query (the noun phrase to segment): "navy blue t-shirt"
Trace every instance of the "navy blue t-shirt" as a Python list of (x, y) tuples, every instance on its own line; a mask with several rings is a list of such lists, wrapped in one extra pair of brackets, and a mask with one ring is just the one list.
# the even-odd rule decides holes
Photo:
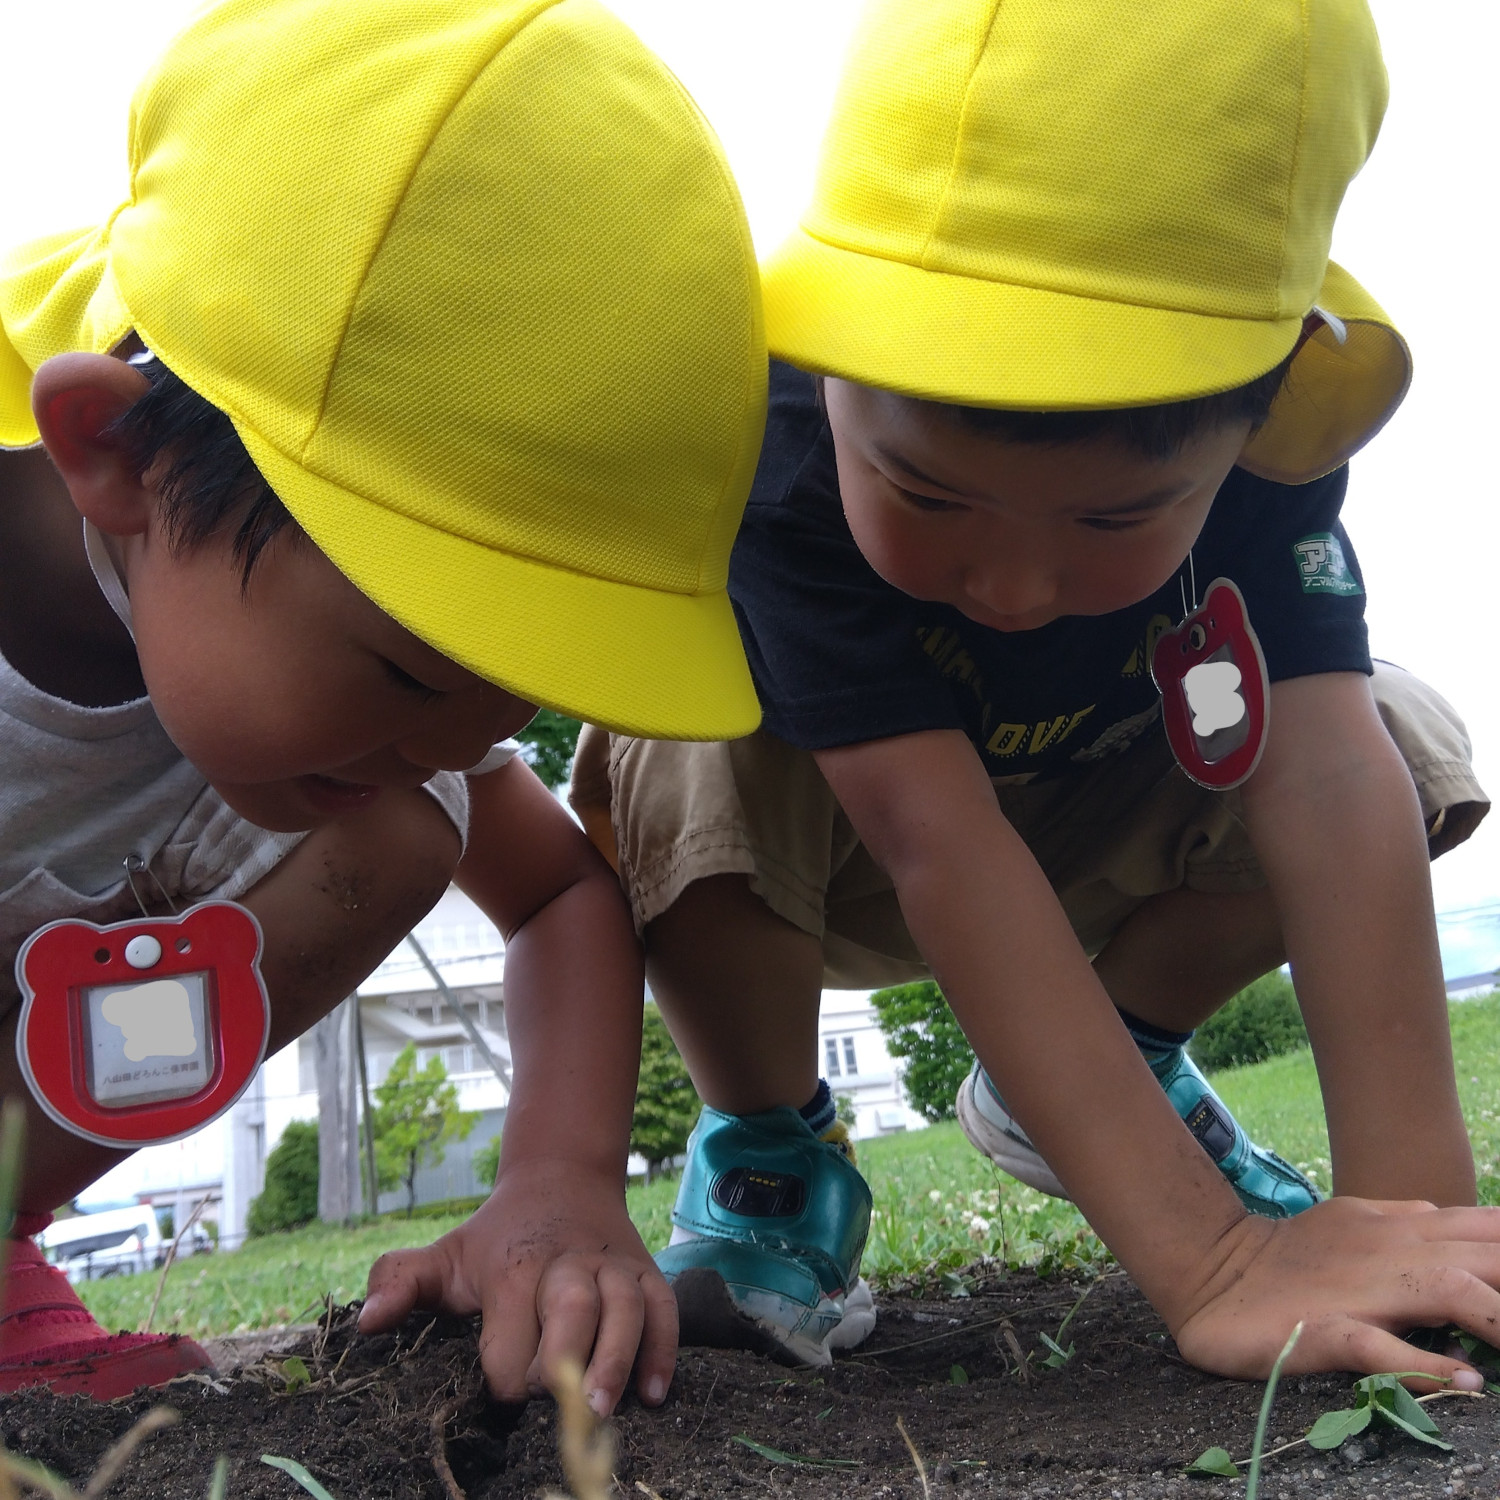
[[(798, 747), (817, 750), (932, 729), (960, 729), (972, 740), (992, 777), (1050, 777), (1124, 749), (1147, 731), (1163, 733), (1148, 661), (1158, 635), (1184, 617), (1182, 588), (1177, 577), (1140, 604), (1107, 615), (1064, 617), (1032, 632), (999, 632), (975, 623), (951, 607), (913, 599), (882, 580), (860, 554), (842, 513), (832, 439), (810, 376), (773, 362), (768, 430), (746, 516), (732, 554), (729, 587), (768, 731)], [(1241, 587), (1273, 681), (1323, 672), (1372, 670), (1365, 627), (1363, 582), (1353, 550), (1338, 520), (1348, 473), (1343, 469), (1303, 486), (1285, 486), (1233, 469), (1217, 495), (1192, 555), (1199, 590), (1225, 575)]]

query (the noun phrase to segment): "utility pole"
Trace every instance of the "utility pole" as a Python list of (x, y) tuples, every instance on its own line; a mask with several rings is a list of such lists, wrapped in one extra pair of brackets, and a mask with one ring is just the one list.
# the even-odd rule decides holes
[(319, 1167), (318, 1212), (322, 1222), (344, 1224), (358, 1216), (360, 1205), (360, 1171), (352, 1024), (358, 1001), (350, 997), (339, 1004), (312, 1028), (319, 1104)]
[(368, 1083), (367, 1063), (362, 1024), (362, 1016), (356, 994), (353, 1004), (353, 1037), (361, 1104), (361, 1136), (366, 1166), (365, 1187), (366, 1213), (373, 1218), (378, 1212), (379, 1188), (374, 1147), (373, 1124)]

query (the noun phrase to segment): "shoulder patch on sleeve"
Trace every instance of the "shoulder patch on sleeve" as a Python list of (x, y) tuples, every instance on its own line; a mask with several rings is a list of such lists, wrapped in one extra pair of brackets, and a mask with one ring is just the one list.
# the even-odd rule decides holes
[(1340, 541), (1333, 533), (1312, 533), (1293, 544), (1292, 551), (1303, 593), (1311, 594), (1357, 595), (1363, 593), (1362, 586), (1349, 570)]

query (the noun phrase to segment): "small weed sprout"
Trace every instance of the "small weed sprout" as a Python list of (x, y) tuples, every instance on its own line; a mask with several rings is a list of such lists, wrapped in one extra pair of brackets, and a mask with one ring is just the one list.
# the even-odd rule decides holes
[[(1295, 1326), (1275, 1362), (1265, 1388), (1255, 1432), (1250, 1459), (1245, 1500), (1255, 1500), (1258, 1489), (1267, 1423), (1284, 1364), (1295, 1347), (1303, 1331), (1303, 1324), (1299, 1321)], [(1188, 1475), (1236, 1477), (1239, 1465), (1222, 1447), (1211, 1447), (1184, 1470)]]
[(1075, 1355), (1076, 1345), (1070, 1341), (1065, 1350), (1061, 1343), (1068, 1327), (1084, 1302), (1103, 1278), (1101, 1274), (1084, 1288), (1063, 1319), (1054, 1337), (1044, 1332), (1040, 1336), (1040, 1341), (1049, 1352), (1041, 1362), (1044, 1368), (1059, 1369), (1067, 1365)]
[(1304, 1445), (1320, 1451), (1334, 1450), (1378, 1421), (1387, 1424), (1432, 1447), (1450, 1453), (1453, 1447), (1441, 1439), (1439, 1429), (1426, 1412), (1425, 1405), (1448, 1397), (1484, 1398), (1483, 1393), (1444, 1389), (1414, 1398), (1400, 1383), (1404, 1378), (1439, 1379), (1421, 1372), (1401, 1372), (1364, 1377), (1354, 1382), (1355, 1400), (1353, 1407), (1323, 1412), (1304, 1437), (1282, 1444), (1266, 1453), (1262, 1451), (1265, 1425), (1280, 1369), (1300, 1330), (1300, 1324), (1276, 1364), (1264, 1398), (1251, 1459), (1235, 1461), (1221, 1446), (1208, 1449), (1183, 1471), (1194, 1477), (1210, 1476), (1236, 1477), (1240, 1467), (1251, 1466), (1245, 1500), (1254, 1500), (1261, 1460)]
[(1415, 1398), (1400, 1384), (1401, 1375), (1384, 1374), (1362, 1378), (1355, 1383), (1355, 1402), (1352, 1408), (1322, 1413), (1308, 1433), (1305, 1441), (1314, 1449), (1327, 1450), (1339, 1447), (1348, 1439), (1364, 1431), (1376, 1420), (1395, 1427), (1421, 1442), (1444, 1451), (1452, 1451), (1452, 1446), (1440, 1438), (1439, 1430)]
[(335, 1500), (334, 1496), (299, 1462), (285, 1457), (262, 1454), (261, 1463), (281, 1470), (289, 1475), (314, 1500)]
[(777, 1449), (742, 1434), (736, 1434), (732, 1440), (769, 1462), (778, 1465), (838, 1469), (858, 1467), (859, 1460), (838, 1458), (820, 1458)]
[(1259, 1485), (1259, 1479), (1268, 1420), (1285, 1361), (1291, 1355), (1303, 1332), (1303, 1324), (1300, 1320), (1293, 1328), (1274, 1364), (1266, 1386), (1256, 1426), (1247, 1480), (1246, 1500), (1255, 1500)]

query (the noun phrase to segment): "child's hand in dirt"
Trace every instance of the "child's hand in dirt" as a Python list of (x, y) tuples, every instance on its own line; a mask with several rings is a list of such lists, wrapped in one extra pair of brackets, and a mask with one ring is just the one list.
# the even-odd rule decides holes
[(482, 1312), (481, 1363), (491, 1392), (500, 1401), (519, 1401), (544, 1392), (564, 1359), (585, 1366), (584, 1387), (592, 1407), (602, 1417), (614, 1409), (635, 1365), (639, 1395), (648, 1406), (662, 1403), (673, 1374), (678, 1330), (675, 1298), (626, 1213), (620, 1180), (601, 1181), (572, 1162), (532, 1162), (503, 1172), (491, 1197), (464, 1223), (425, 1248), (388, 1252), (372, 1266), (359, 1330), (369, 1333), (393, 1329), (416, 1307), (461, 1315)]
[(1290, 1372), (1353, 1371), (1364, 1373), (1420, 1372), (1432, 1379), (1408, 1382), (1416, 1389), (1483, 1389), (1483, 1377), (1464, 1361), (1417, 1349), (1399, 1337), (1407, 1328), (1455, 1324), (1493, 1345), (1500, 1335), (1500, 1208), (1436, 1208), (1426, 1203), (1334, 1198), (1283, 1222), (1246, 1216), (1225, 1239), (1223, 1258), (1173, 1330), (1182, 1355), (1200, 1368), (1238, 1378), (1264, 1378), (1295, 1323), (1303, 1321), (1305, 1329), (1285, 1368)]

